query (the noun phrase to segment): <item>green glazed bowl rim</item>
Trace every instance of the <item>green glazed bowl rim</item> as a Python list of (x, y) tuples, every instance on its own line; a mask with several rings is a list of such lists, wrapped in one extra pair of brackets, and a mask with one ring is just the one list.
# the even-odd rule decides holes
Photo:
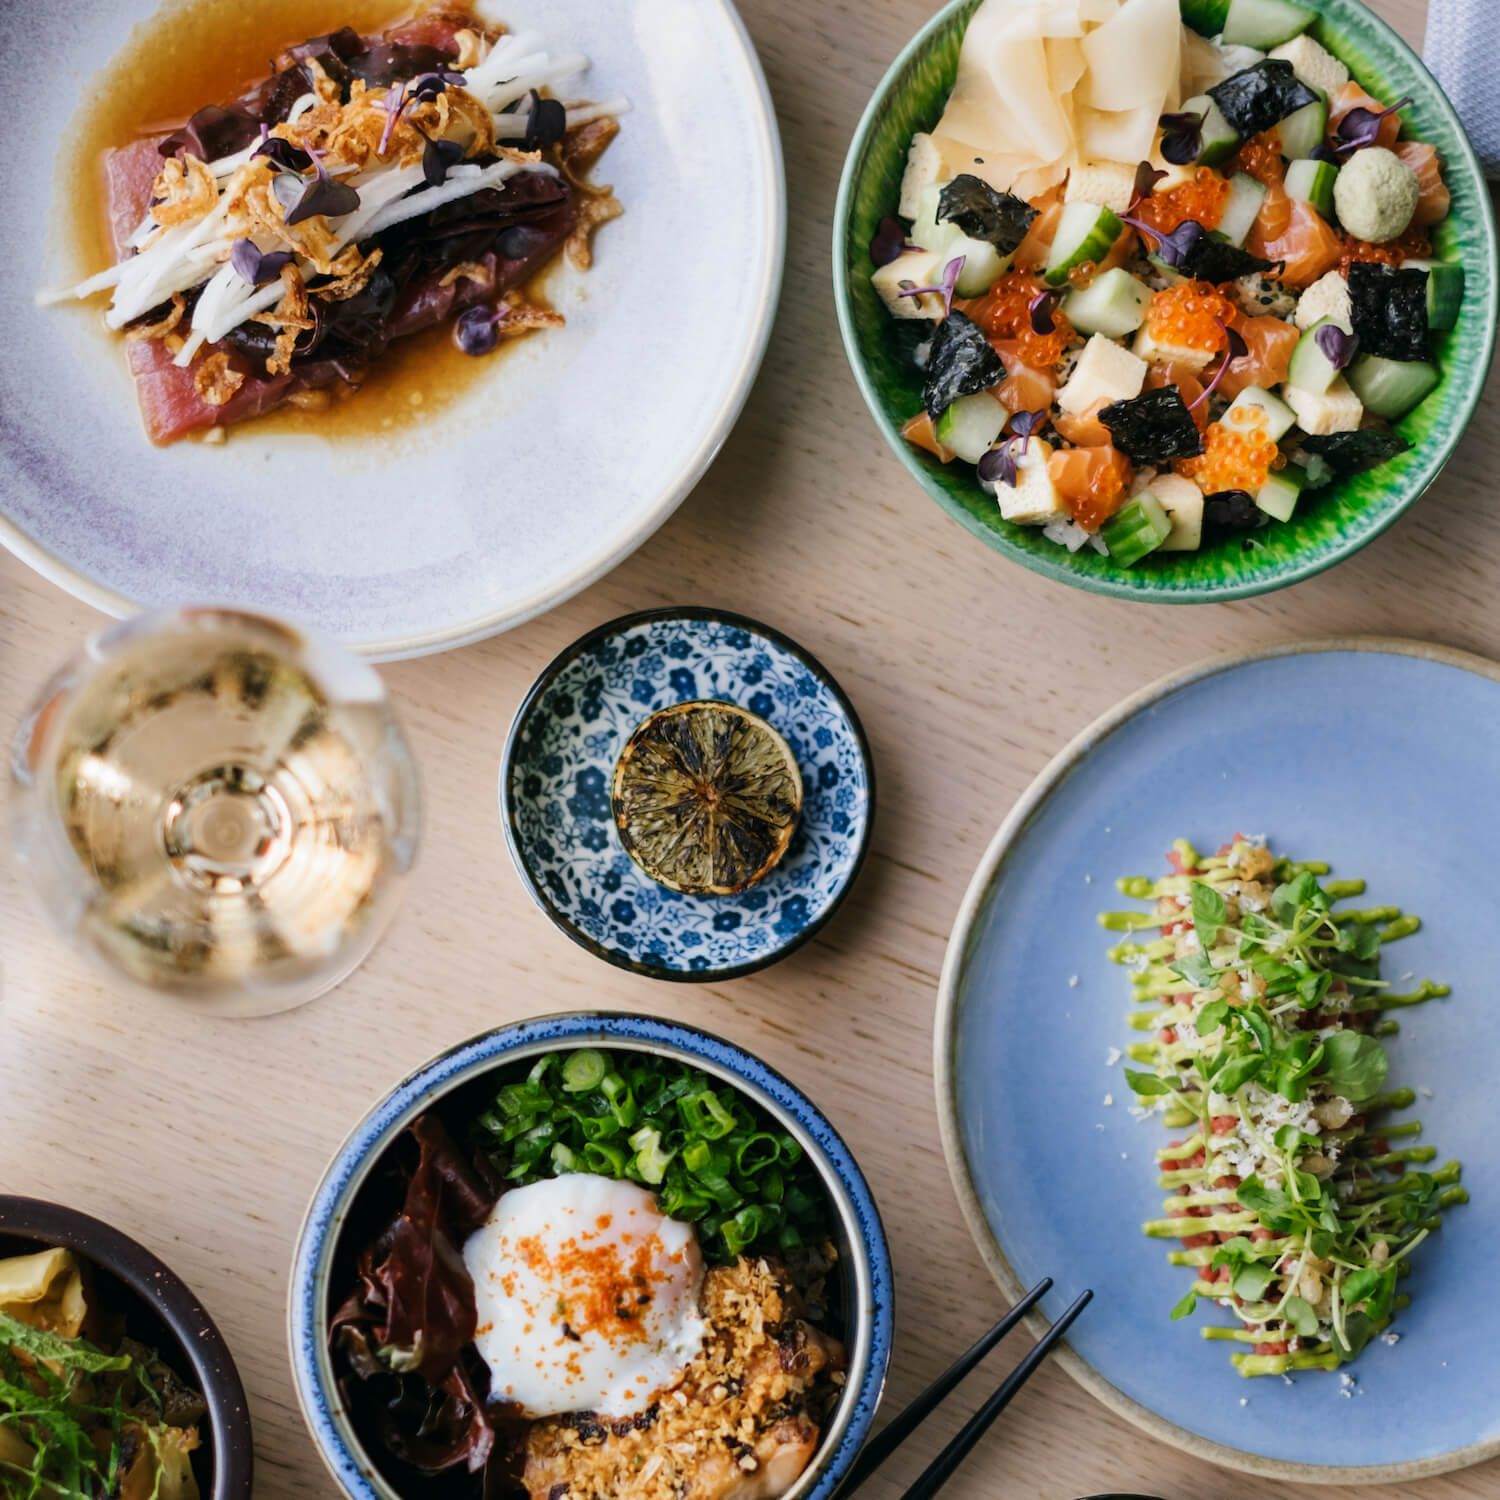
[(1408, 68), (1430, 88), (1430, 99), (1421, 100), (1445, 118), (1458, 149), (1445, 161), (1448, 180), (1461, 173), (1473, 200), (1488, 289), (1484, 307), (1465, 307), (1464, 318), (1482, 321), (1479, 346), (1466, 383), (1448, 393), (1452, 418), (1447, 437), (1414, 443), (1413, 468), (1402, 477), (1401, 488), (1373, 508), (1365, 527), (1309, 557), (1294, 557), (1251, 577), (1166, 587), (1150, 574), (1094, 574), (1077, 571), (1048, 553), (1033, 552), (985, 524), (951, 497), (900, 434), (899, 426), (884, 406), (864, 357), (855, 321), (846, 251), (856, 187), (868, 165), (876, 129), (905, 74), (956, 16), (976, 8), (980, 0), (948, 0), (905, 46), (881, 79), (860, 119), (843, 166), (834, 214), (832, 254), (836, 310), (845, 353), (862, 395), (881, 432), (910, 475), (949, 516), (1004, 556), (1043, 576), (1090, 593), (1156, 604), (1216, 603), (1258, 596), (1313, 577), (1356, 553), (1390, 527), (1432, 486), (1461, 440), (1479, 404), (1495, 352), (1497, 320), (1500, 316), (1500, 255), (1486, 179), (1456, 111), (1416, 53), (1394, 29), (1359, 0), (1348, 0), (1366, 19), (1399, 67)]

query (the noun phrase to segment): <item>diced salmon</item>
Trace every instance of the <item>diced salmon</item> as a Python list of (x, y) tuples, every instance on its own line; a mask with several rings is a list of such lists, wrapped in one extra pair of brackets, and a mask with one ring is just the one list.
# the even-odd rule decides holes
[(1049, 478), (1075, 521), (1087, 530), (1095, 531), (1118, 510), (1125, 501), (1132, 473), (1128, 459), (1110, 444), (1054, 451), (1048, 461)]
[[(1288, 200), (1286, 223), (1278, 232), (1268, 233), (1263, 219), (1258, 219), (1245, 245), (1251, 253), (1273, 262), (1282, 262), (1284, 267), (1278, 276), (1288, 288), (1301, 289), (1307, 287), (1339, 263), (1345, 252), (1344, 243), (1334, 229), (1308, 204), (1299, 200)], [(1261, 211), (1265, 215), (1272, 195), (1268, 195), (1267, 203)]]
[(1060, 412), (1053, 420), (1053, 425), (1058, 433), (1069, 442), (1081, 447), (1096, 447), (1112, 444), (1112, 436), (1109, 430), (1099, 419), (1099, 413), (1109, 403), (1108, 399), (1101, 399), (1080, 413)]
[[(1386, 107), (1364, 90), (1358, 83), (1350, 80), (1330, 99), (1329, 116), (1330, 140), (1334, 136), (1340, 123), (1355, 108), (1364, 108), (1378, 114)], [(1376, 144), (1394, 150), (1402, 124), (1399, 112), (1387, 116), (1379, 123)]]
[(1451, 195), (1442, 177), (1441, 160), (1435, 147), (1426, 142), (1408, 141), (1399, 143), (1393, 148), (1396, 155), (1417, 174), (1419, 185), (1419, 200), (1412, 224), (1422, 228), (1428, 228), (1444, 220), (1448, 215), (1451, 204)]
[(991, 343), (998, 353), (1007, 372), (1007, 377), (996, 388), (996, 396), (1009, 412), (1049, 410), (1056, 398), (1057, 382), (1051, 373), (1028, 365), (1021, 358), (1019, 341), (992, 338)]
[(957, 456), (952, 450), (938, 440), (933, 420), (925, 410), (909, 420), (902, 428), (902, 436), (912, 445), (930, 453), (944, 463), (950, 462)]
[(1293, 325), (1271, 315), (1252, 318), (1239, 317), (1231, 325), (1246, 342), (1248, 354), (1230, 362), (1218, 389), (1225, 395), (1232, 398), (1251, 385), (1269, 389), (1287, 380), (1290, 359), (1300, 339), (1300, 331)]
[(1040, 211), (1015, 253), (1014, 265), (1023, 268), (1038, 268), (1046, 262), (1063, 212), (1062, 190), (1059, 185), (1029, 202)]

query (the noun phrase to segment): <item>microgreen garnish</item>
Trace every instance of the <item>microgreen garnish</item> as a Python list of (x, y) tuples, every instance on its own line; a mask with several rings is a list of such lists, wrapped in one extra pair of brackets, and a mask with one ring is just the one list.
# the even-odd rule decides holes
[(1208, 384), (1188, 407), (1190, 411), (1209, 400), (1224, 378), (1232, 362), (1247, 355), (1248, 347), (1242, 335), (1216, 317), (1216, 322), (1225, 336), (1226, 347), (1215, 373)]
[(943, 299), (945, 312), (951, 312), (957, 282), (962, 273), (967, 260), (967, 256), (958, 256), (948, 261), (941, 281), (934, 285), (910, 288), (905, 288), (898, 292), (898, 297), (917, 297), (933, 294), (940, 295)]
[(1143, 160), (1138, 164), (1133, 182), (1132, 197), (1125, 211), (1127, 214), (1134, 213), (1138, 206), (1153, 194), (1157, 183), (1168, 175), (1164, 170), (1154, 168), (1149, 161)]
[(1202, 149), (1202, 129), (1204, 114), (1195, 110), (1163, 114), (1157, 122), (1165, 133), (1161, 145), (1161, 152), (1164, 159), (1176, 165), (1187, 165), (1196, 161)]
[(261, 252), (252, 240), (242, 237), (234, 243), (230, 258), (234, 270), (250, 286), (259, 286), (278, 279), (282, 268), (291, 263), (294, 257), (290, 251)]
[(892, 216), (885, 216), (879, 222), (869, 248), (872, 263), (878, 267), (891, 263), (899, 257), (908, 247), (905, 228), (899, 219)]
[(1052, 289), (1042, 289), (1028, 304), (1029, 325), (1033, 333), (1039, 336), (1049, 336), (1055, 332), (1055, 322), (1053, 314), (1062, 294)]
[(428, 136), (422, 131), (424, 137), (423, 166), (424, 177), (429, 186), (441, 186), (446, 180), (449, 168), (463, 160), (466, 154), (465, 148), (459, 142)]
[(1327, 323), (1317, 329), (1314, 336), (1316, 345), (1336, 370), (1344, 370), (1352, 361), (1359, 345), (1357, 336), (1333, 323)]
[(484, 305), (469, 308), (459, 315), (454, 324), (454, 339), (461, 351), (470, 356), (481, 356), (489, 353), (496, 347), (500, 339), (499, 326), (509, 314), (509, 307), (502, 303), (495, 311)]
[(271, 136), (267, 125), (263, 122), (260, 127), (261, 141), (252, 153), (252, 158), (263, 156), (280, 171), (300, 174), (312, 166), (312, 157), (304, 150), (285, 138)]
[(1132, 217), (1123, 216), (1123, 221), (1139, 231), (1152, 237), (1157, 246), (1155, 255), (1171, 268), (1183, 268), (1189, 253), (1206, 232), (1201, 225), (1188, 218), (1171, 231), (1165, 231)]
[(1028, 449), (1030, 438), (1044, 422), (1048, 415), (1046, 408), (1031, 412), (1023, 411), (1013, 413), (1009, 420), (1010, 436), (982, 456), (977, 469), (980, 480), (990, 483), (1003, 482), (1014, 489), (1019, 481), (1018, 460), (1024, 457)]
[(1407, 95), (1389, 107), (1376, 112), (1364, 107), (1358, 107), (1349, 111), (1340, 122), (1335, 132), (1336, 150), (1339, 154), (1348, 154), (1377, 143), (1381, 121), (1412, 103), (1411, 97)]
[(1172, 231), (1164, 231), (1126, 215), (1122, 221), (1151, 237), (1156, 243), (1155, 256), (1167, 266), (1216, 285), (1258, 272), (1270, 271), (1272, 263), (1218, 237), (1193, 220), (1185, 219)]
[[(357, 210), (360, 205), (359, 193), (352, 186), (335, 180), (322, 165), (321, 152), (313, 152), (313, 163), (316, 173), (314, 180), (295, 179), (300, 185), (300, 191), (294, 203), (285, 210), (284, 224), (292, 226), (311, 217), (320, 215), (330, 218), (343, 217)], [(286, 202), (281, 185), (290, 174), (281, 174), (273, 182), (273, 191), (285, 207)]]

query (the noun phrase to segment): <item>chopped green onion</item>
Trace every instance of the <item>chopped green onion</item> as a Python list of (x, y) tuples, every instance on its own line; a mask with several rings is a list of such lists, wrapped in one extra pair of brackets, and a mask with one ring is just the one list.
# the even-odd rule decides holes
[(598, 1088), (604, 1079), (608, 1068), (608, 1061), (602, 1052), (592, 1049), (579, 1049), (568, 1054), (562, 1066), (561, 1075), (563, 1088), (570, 1093), (581, 1093)]

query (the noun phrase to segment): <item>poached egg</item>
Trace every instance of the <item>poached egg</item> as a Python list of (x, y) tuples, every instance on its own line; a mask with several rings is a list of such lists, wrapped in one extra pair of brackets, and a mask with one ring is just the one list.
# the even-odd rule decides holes
[(466, 1240), (462, 1256), (474, 1284), (478, 1318), (475, 1344), (491, 1373), (491, 1398), (517, 1402), (533, 1418), (587, 1410), (618, 1419), (638, 1414), (674, 1380), (700, 1350), (707, 1326), (698, 1309), (704, 1266), (692, 1227), (662, 1214), (653, 1195), (635, 1184), (580, 1172), (548, 1179), (503, 1193), (486, 1223)]

